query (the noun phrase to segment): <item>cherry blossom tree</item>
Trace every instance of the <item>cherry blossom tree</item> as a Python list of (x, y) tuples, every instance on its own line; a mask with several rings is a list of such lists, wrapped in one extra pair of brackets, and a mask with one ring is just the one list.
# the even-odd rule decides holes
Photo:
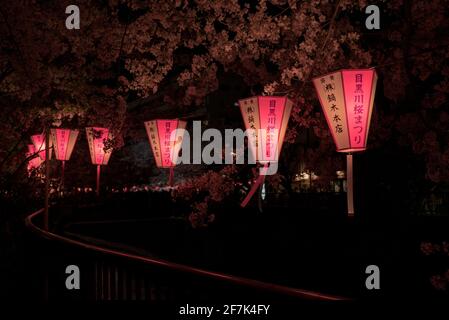
[[(286, 139), (288, 143), (296, 145), (301, 129), (311, 128), (319, 141), (318, 146), (307, 152), (304, 160), (309, 167), (319, 159), (337, 159), (334, 148), (311, 83), (312, 77), (342, 68), (376, 67), (380, 76), (370, 139), (371, 148), (378, 148), (393, 139), (397, 145), (411, 148), (426, 164), (425, 178), (434, 183), (441, 183), (449, 179), (449, 165), (447, 95), (449, 91), (448, 15), (444, 0), (424, 0), (376, 1), (382, 10), (381, 30), (367, 31), (364, 25), (366, 1), (334, 0), (298, 1), (294, 0), (226, 1), (193, 0), (151, 1), (132, 0), (78, 1), (81, 14), (81, 30), (65, 29), (65, 9), (69, 1), (44, 1), (21, 0), (7, 2), (0, 7), (0, 100), (2, 116), (0, 156), (2, 173), (17, 170), (18, 159), (22, 159), (28, 136), (49, 126), (75, 126), (98, 125), (110, 127), (115, 133), (114, 148), (123, 147), (125, 137), (132, 140), (144, 139), (144, 131), (133, 130), (133, 122), (141, 119), (159, 105), (179, 113), (204, 106), (206, 97), (219, 89), (220, 76), (225, 73), (235, 74), (242, 78), (249, 94), (288, 95), (295, 103)], [(322, 169), (335, 173), (335, 161), (323, 161)], [(135, 103), (145, 105), (137, 115), (129, 110)], [(295, 153), (286, 151), (284, 157), (295, 158)]]

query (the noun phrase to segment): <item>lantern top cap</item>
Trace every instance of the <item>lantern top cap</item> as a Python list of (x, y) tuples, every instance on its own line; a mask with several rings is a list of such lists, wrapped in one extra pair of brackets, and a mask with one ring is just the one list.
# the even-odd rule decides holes
[(79, 129), (66, 128), (62, 127), (52, 127), (51, 130), (66, 130), (75, 131), (79, 131)]
[(154, 119), (147, 120), (144, 122), (153, 121), (185, 121), (179, 118), (166, 118), (160, 119), (162, 118), (158, 118)]
[(103, 134), (107, 134), (108, 136), (108, 138), (113, 138), (113, 135), (110, 129), (105, 127), (96, 127), (93, 126), (89, 127), (85, 127), (86, 133), (88, 136), (90, 130), (94, 132), (101, 132)]
[(356, 71), (370, 71), (370, 70), (374, 71), (375, 74), (377, 74), (375, 67), (370, 67), (372, 68), (360, 68), (348, 69), (348, 68), (336, 70), (329, 72), (328, 73), (317, 76), (312, 79), (313, 80), (319, 79), (327, 76), (333, 74), (340, 72), (349, 71), (353, 72)]
[(243, 101), (250, 99), (267, 98), (283, 98), (287, 100), (291, 100), (288, 96), (284, 95), (285, 96), (281, 96), (265, 95), (255, 95), (257, 96), (253, 96), (244, 98), (238, 100), (238, 102)]

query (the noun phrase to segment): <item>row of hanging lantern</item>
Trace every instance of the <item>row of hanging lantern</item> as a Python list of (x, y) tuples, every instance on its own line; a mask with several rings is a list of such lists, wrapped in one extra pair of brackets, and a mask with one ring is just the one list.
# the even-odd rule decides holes
[[(353, 194), (353, 176), (352, 153), (365, 150), (366, 146), (373, 107), (377, 76), (374, 69), (358, 69), (356, 70), (342, 70), (314, 78), (313, 82), (324, 114), (338, 152), (345, 152), (347, 156), (347, 199), (349, 216), (354, 215)], [(261, 164), (267, 169), (270, 165), (278, 161), (288, 124), (293, 104), (287, 97), (275, 96), (258, 96), (240, 100), (239, 105), (246, 129), (252, 129), (252, 133), (248, 138), (248, 145), (256, 161)], [(186, 122), (176, 119), (158, 119), (145, 122), (145, 127), (157, 167), (170, 169), (169, 183), (172, 187), (174, 175), (173, 171), (181, 146), (182, 138), (182, 130), (178, 130), (173, 138), (171, 135), (174, 130), (186, 128)], [(92, 163), (97, 165), (97, 194), (99, 193), (100, 175), (100, 167), (107, 164), (112, 152), (112, 148), (105, 149), (104, 141), (113, 138), (107, 128), (89, 127), (86, 131)], [(63, 169), (65, 161), (69, 160), (78, 135), (78, 130), (60, 129), (51, 129), (51, 142), (54, 146), (57, 159), (62, 161)], [(44, 135), (34, 135), (32, 139), (33, 145), (29, 146), (28, 154), (38, 152), (41, 160), (45, 160), (45, 140)], [(241, 205), (245, 207), (255, 193), (264, 182), (265, 177), (263, 169), (259, 176)], [(39, 159), (29, 163), (29, 167), (35, 167), (40, 164)]]
[[(373, 107), (377, 81), (377, 73), (372, 69), (360, 69), (342, 70), (314, 78), (313, 82), (325, 117), (338, 152), (346, 152), (347, 164), (347, 210), (348, 216), (354, 216), (353, 177), (353, 153), (364, 151), (366, 148)], [(267, 166), (271, 163), (278, 161), (282, 146), (293, 102), (284, 97), (273, 97), (261, 96), (240, 100), (239, 103), (240, 109), (243, 117), (246, 129), (256, 129), (256, 135), (248, 138), (249, 145), (258, 162)], [(263, 183), (265, 176), (261, 173), (241, 205), (245, 206), (259, 187)], [(257, 132), (261, 133), (263, 137), (257, 137)], [(275, 141), (275, 145), (270, 144), (270, 140)]]
[[(56, 159), (62, 161), (61, 187), (64, 183), (65, 162), (69, 160), (75, 145), (79, 132), (78, 130), (54, 128), (50, 130), (49, 160), (52, 158), (52, 151), (54, 150)], [(107, 128), (91, 127), (87, 127), (86, 132), (92, 164), (97, 165), (97, 174), (96, 193), (99, 194), (100, 176), (100, 166), (108, 163), (112, 150), (110, 148), (105, 150), (105, 140), (112, 138)], [(28, 164), (28, 169), (30, 170), (38, 167), (42, 162), (46, 160), (45, 152), (46, 148), (45, 139), (45, 134), (40, 134), (31, 136), (33, 144), (28, 146), (28, 151), (27, 155), (30, 156), (37, 153), (38, 156), (31, 159)]]
[[(169, 186), (173, 186), (173, 170), (181, 145), (182, 137), (178, 134), (172, 142), (170, 136), (173, 130), (185, 128), (187, 122), (178, 120), (153, 120), (145, 122), (145, 124), (157, 167), (162, 168), (170, 168)], [(105, 141), (114, 139), (108, 128), (94, 127), (86, 127), (86, 133), (92, 164), (96, 165), (97, 170), (96, 181), (96, 193), (99, 194), (100, 186), (100, 182), (101, 166), (108, 164), (112, 151), (111, 147), (106, 148)], [(50, 160), (52, 157), (52, 150), (55, 150), (56, 159), (62, 161), (61, 187), (63, 186), (65, 165), (65, 161), (69, 160), (75, 145), (79, 132), (78, 130), (64, 129), (50, 129), (50, 144), (49, 148)], [(28, 146), (27, 158), (37, 153), (39, 157), (32, 157), (28, 163), (28, 170), (30, 171), (40, 166), (45, 159), (45, 134), (40, 134), (31, 136), (32, 144)]]

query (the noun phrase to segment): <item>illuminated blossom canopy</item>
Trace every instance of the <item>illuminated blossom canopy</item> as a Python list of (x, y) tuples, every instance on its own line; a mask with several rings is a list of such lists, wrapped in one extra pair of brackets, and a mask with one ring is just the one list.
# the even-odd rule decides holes
[[(286, 95), (295, 103), (285, 139), (285, 143), (298, 143), (300, 133), (309, 127), (320, 142), (304, 154), (306, 168), (319, 165), (335, 173), (331, 134), (326, 127), (326, 118), (317, 110), (318, 104), (311, 79), (335, 70), (376, 67), (382, 99), (377, 99), (371, 122), (370, 146), (374, 149), (389, 142), (408, 149), (423, 159), (426, 166), (422, 176), (437, 184), (449, 178), (449, 151), (447, 97), (449, 90), (449, 55), (448, 44), (449, 20), (445, 0), (387, 1), (383, 4), (383, 29), (379, 32), (365, 30), (363, 18), (367, 0), (317, 1), (264, 0), (251, 2), (233, 1), (136, 1), (108, 0), (99, 2), (80, 0), (76, 3), (81, 9), (81, 29), (67, 32), (64, 11), (71, 1), (5, 1), (0, 8), (0, 30), (2, 46), (0, 53), (0, 109), (2, 117), (0, 152), (2, 177), (15, 173), (24, 157), (30, 134), (52, 126), (80, 128), (94, 124), (109, 128), (114, 134), (114, 148), (122, 147), (126, 138), (132, 143), (145, 139), (145, 131), (136, 128), (146, 119), (154, 118), (152, 112), (157, 106), (172, 113), (160, 117), (179, 117), (181, 113), (204, 107), (206, 98), (219, 89), (224, 75), (233, 74), (241, 78), (245, 96), (264, 94), (271, 95)], [(297, 159), (300, 155), (286, 152), (284, 147), (284, 160)], [(132, 111), (135, 105), (142, 106), (137, 113)], [(226, 108), (234, 108), (231, 102)]]

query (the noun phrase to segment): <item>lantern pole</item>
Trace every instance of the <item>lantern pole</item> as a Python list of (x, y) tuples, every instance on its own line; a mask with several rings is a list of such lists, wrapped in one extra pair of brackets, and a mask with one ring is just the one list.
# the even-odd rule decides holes
[(62, 160), (62, 166), (61, 181), (61, 191), (63, 191), (64, 187), (64, 181), (65, 165), (65, 160)]
[[(254, 194), (257, 190), (261, 184), (263, 184), (265, 179), (265, 175), (264, 174), (260, 174), (256, 181), (253, 185), (249, 192), (241, 204), (241, 207), (244, 208), (249, 202)], [(268, 168), (268, 164), (266, 164), (265, 163), (264, 168)]]
[(309, 192), (313, 192), (312, 185), (312, 172), (313, 171), (309, 170)]
[(346, 155), (347, 165), (347, 197), (348, 217), (352, 217), (354, 216), (353, 185), (353, 156), (350, 152)]
[(174, 183), (174, 167), (170, 167), (169, 175), (169, 179), (168, 183), (170, 187), (172, 187)]
[(264, 191), (265, 181), (265, 175), (263, 175), (263, 180), (259, 189), (258, 204), (258, 208), (260, 213), (263, 213), (263, 203), (262, 192)]
[(96, 185), (96, 194), (98, 198), (100, 191), (100, 176), (101, 168), (100, 164), (97, 164), (97, 168)]
[(48, 231), (49, 227), (49, 195), (50, 165), (49, 138), (49, 129), (47, 128), (45, 132), (45, 199), (44, 220), (44, 230)]

